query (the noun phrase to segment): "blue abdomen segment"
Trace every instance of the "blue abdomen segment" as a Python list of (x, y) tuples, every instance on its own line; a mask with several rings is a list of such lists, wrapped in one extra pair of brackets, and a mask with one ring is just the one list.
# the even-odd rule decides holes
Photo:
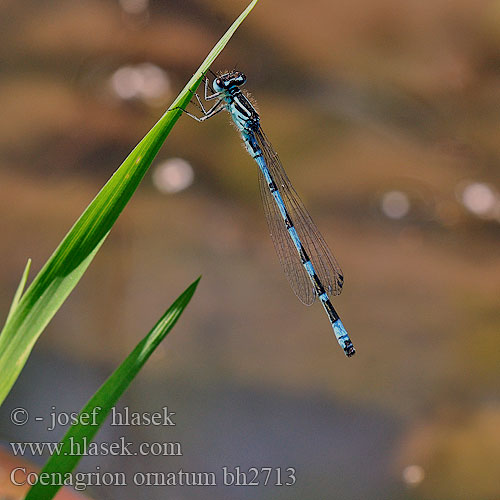
[(335, 335), (341, 347), (344, 351), (347, 356), (349, 357), (355, 354), (355, 350), (353, 345), (345, 328), (341, 320), (337, 319), (332, 325)]

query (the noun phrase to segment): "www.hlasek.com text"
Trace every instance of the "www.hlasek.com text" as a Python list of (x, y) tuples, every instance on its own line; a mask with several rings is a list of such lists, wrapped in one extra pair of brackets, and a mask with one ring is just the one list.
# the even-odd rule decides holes
[(137, 444), (127, 440), (122, 436), (118, 440), (111, 442), (94, 442), (85, 437), (78, 439), (71, 437), (65, 442), (9, 442), (13, 455), (18, 456), (22, 456), (29, 454), (32, 456), (42, 456), (45, 452), (51, 455), (66, 456), (182, 456), (183, 454), (181, 443), (176, 441), (162, 442), (141, 442)]

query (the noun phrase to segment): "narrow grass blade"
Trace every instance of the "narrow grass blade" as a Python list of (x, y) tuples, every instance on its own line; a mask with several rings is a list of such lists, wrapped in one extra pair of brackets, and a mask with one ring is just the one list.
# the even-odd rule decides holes
[(3, 402), (23, 367), (36, 341), (49, 322), (78, 282), (107, 236), (117, 218), (126, 205), (142, 179), (162, 144), (182, 112), (179, 108), (185, 108), (209, 67), (227, 43), (234, 32), (259, 0), (253, 0), (245, 10), (232, 25), (212, 50), (168, 110), (129, 155), (81, 216), (36, 277), (9, 317), (0, 336), (0, 404)]
[(8, 315), (6, 321), (7, 323), (12, 315), (18, 304), (24, 290), (28, 277), (31, 266), (31, 259), (28, 259), (27, 263), (24, 270), (19, 284), (11, 304)]
[[(79, 415), (93, 415), (94, 408), (96, 408), (95, 425), (88, 425), (93, 419), (72, 426), (61, 441), (62, 448), (60, 453), (51, 457), (41, 472), (48, 479), (45, 483), (49, 482), (54, 473), (61, 474), (63, 478), (65, 473), (73, 471), (82, 456), (74, 454), (74, 450), (79, 449), (84, 453), (115, 404), (156, 348), (169, 332), (175, 324), (194, 294), (200, 278), (198, 278), (176, 300), (152, 329), (135, 348), (124, 361), (111, 375), (84, 407)], [(29, 491), (24, 500), (49, 500), (53, 498), (61, 486), (37, 482)]]

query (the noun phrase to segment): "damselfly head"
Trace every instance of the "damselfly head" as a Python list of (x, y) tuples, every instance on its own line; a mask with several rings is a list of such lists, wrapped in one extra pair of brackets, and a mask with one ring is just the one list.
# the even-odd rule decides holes
[(213, 82), (213, 88), (215, 92), (221, 92), (229, 89), (235, 86), (242, 86), (246, 81), (246, 76), (242, 73), (238, 71), (234, 70), (233, 71), (225, 73), (216, 77)]

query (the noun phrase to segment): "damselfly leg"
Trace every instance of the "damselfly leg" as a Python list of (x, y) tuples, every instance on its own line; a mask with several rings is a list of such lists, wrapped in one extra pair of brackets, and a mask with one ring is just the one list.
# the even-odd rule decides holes
[(197, 104), (204, 116), (199, 117), (182, 108), (172, 108), (172, 110), (179, 109), (192, 118), (199, 122), (202, 122), (214, 116), (218, 113), (225, 109), (225, 104), (222, 97), (221, 98), (222, 92), (217, 92), (209, 95), (209, 80), (205, 75), (204, 80), (205, 84), (204, 89), (204, 98), (206, 102), (213, 99), (218, 99), (213, 106), (208, 109), (206, 109), (199, 95), (195, 91), (194, 96), (197, 100)]

